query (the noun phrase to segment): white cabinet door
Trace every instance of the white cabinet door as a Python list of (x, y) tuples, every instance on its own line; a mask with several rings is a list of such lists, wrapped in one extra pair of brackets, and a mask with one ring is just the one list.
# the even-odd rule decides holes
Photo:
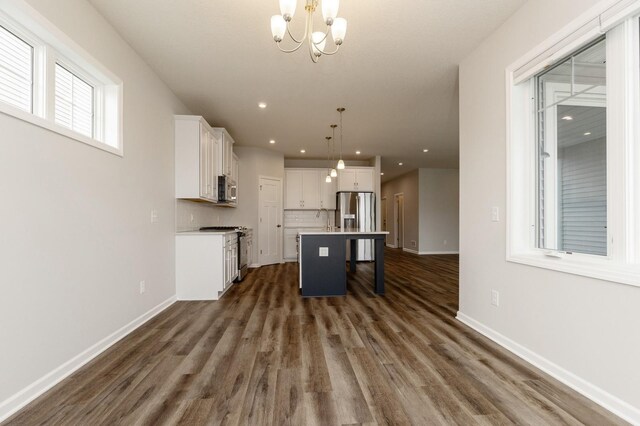
[(209, 162), (210, 158), (210, 141), (207, 130), (200, 124), (199, 130), (200, 168), (199, 166), (200, 174), (200, 196), (206, 199), (210, 199), (211, 190), (210, 185), (210, 166)]
[(326, 182), (326, 174), (322, 173), (319, 173), (320, 202), (320, 208), (331, 210), (335, 210), (336, 208), (337, 179), (333, 178), (331, 182), (329, 183)]
[(363, 168), (361, 169), (356, 169), (356, 187), (358, 191), (374, 191), (374, 172), (373, 168)]
[(302, 170), (285, 170), (285, 194), (284, 209), (303, 209), (303, 197)]
[(320, 209), (319, 172), (317, 169), (302, 170), (302, 193), (303, 209)]
[(339, 171), (338, 180), (338, 185), (339, 191), (357, 191), (356, 176), (356, 171), (353, 169), (344, 169)]
[(239, 160), (237, 156), (238, 155), (233, 154), (232, 157), (232, 179), (237, 185), (239, 178)]
[(288, 260), (295, 260), (297, 257), (297, 243), (296, 239), (298, 232), (298, 228), (292, 228), (290, 229), (285, 229), (284, 234), (284, 258)]

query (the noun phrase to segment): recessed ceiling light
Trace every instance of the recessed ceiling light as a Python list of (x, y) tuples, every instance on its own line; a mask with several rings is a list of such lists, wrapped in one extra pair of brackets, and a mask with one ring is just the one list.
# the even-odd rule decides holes
[(380, 175), (384, 175), (384, 172), (381, 172)]
[(423, 149), (423, 152), (426, 153), (430, 150), (427, 149)]
[(276, 141), (272, 139), (272, 140), (269, 141), (270, 144), (275, 144), (276, 142)]
[(403, 163), (401, 162), (398, 163), (399, 166), (403, 166)]
[(562, 119), (563, 120), (569, 121), (574, 119), (573, 118), (573, 117), (568, 115), (567, 116), (563, 116)]
[(265, 102), (261, 102), (259, 103), (258, 104), (259, 108), (263, 109), (267, 107), (267, 104)]
[(584, 136), (588, 136), (591, 135), (591, 132), (586, 132), (585, 131)]
[(306, 151), (305, 149), (301, 149), (300, 152), (301, 153), (303, 154), (307, 152)]
[(361, 151), (356, 151), (356, 153), (355, 151), (356, 155), (360, 155), (361, 153)]

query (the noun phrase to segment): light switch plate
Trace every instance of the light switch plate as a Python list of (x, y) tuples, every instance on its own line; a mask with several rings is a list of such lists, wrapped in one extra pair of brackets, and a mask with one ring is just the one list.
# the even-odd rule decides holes
[(329, 255), (329, 248), (327, 247), (320, 247), (319, 250), (319, 256), (322, 257), (328, 257)]
[(494, 222), (499, 222), (500, 218), (499, 211), (499, 207), (493, 206), (491, 212), (491, 220)]

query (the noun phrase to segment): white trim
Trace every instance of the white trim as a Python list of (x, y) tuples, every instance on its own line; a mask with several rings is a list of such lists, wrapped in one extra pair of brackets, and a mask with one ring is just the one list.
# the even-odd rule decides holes
[(10, 397), (0, 403), (0, 422), (4, 421), (28, 404), (85, 365), (110, 347), (176, 302), (176, 296), (174, 295), (122, 327), (64, 363)]
[(253, 263), (250, 265), (248, 265), (248, 268), (252, 268), (252, 269), (261, 267), (262, 266), (258, 263)]
[(458, 311), (456, 319), (478, 332), (549, 375), (625, 420), (633, 424), (640, 424), (640, 409), (635, 407), (604, 390), (525, 347), (459, 311)]
[(403, 247), (402, 249), (403, 251), (415, 254), (419, 254), (420, 253), (416, 250), (411, 249)]
[(392, 244), (386, 244), (386, 247), (393, 248), (395, 248), (393, 249), (397, 248), (397, 246)]

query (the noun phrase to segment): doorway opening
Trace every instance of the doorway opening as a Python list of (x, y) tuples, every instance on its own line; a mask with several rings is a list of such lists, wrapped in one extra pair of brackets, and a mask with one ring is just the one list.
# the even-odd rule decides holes
[(400, 248), (404, 247), (404, 193), (398, 193), (394, 195), (394, 243), (395, 247)]

